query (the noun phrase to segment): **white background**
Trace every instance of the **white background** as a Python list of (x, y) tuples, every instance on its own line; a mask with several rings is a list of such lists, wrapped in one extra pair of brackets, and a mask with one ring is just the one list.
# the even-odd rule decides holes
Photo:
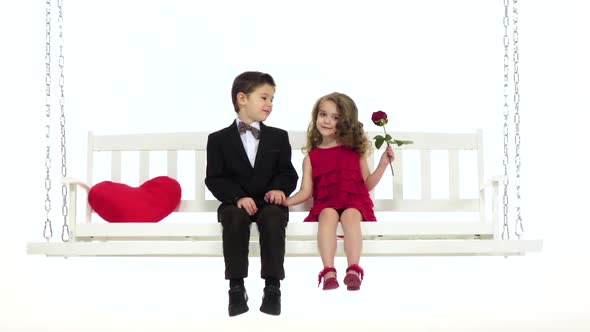
[[(520, 2), (520, 68), (523, 206), (527, 238), (543, 238), (544, 252), (521, 257), (365, 258), (366, 279), (362, 291), (352, 294), (342, 289), (328, 293), (316, 289), (315, 278), (321, 267), (318, 258), (289, 258), (286, 263), (287, 277), (283, 284), (283, 315), (273, 318), (258, 312), (262, 288), (256, 259), (251, 259), (251, 276), (247, 281), (251, 312), (233, 319), (227, 318), (227, 287), (220, 258), (86, 258), (64, 259), (25, 255), (26, 241), (42, 241), (43, 207), (45, 10), (43, 1), (1, 2), (0, 9), (0, 93), (2, 161), (2, 213), (0, 237), (0, 331), (196, 331), (242, 329), (324, 330), (497, 331), (587, 331), (590, 327), (589, 219), (586, 208), (588, 193), (587, 120), (590, 74), (589, 5), (583, 0), (553, 1)], [(370, 128), (370, 113), (384, 109), (390, 116), (389, 130), (467, 132), (484, 129), (486, 153), (486, 176), (502, 173), (502, 1), (303, 1), (286, 3), (256, 0), (250, 1), (80, 1), (65, 2), (66, 109), (69, 175), (84, 177), (86, 131), (109, 132), (212, 131), (228, 125), (234, 117), (229, 92), (233, 78), (245, 69), (271, 72), (277, 83), (275, 110), (266, 124), (292, 129), (305, 130), (313, 102), (321, 95), (334, 91), (346, 92), (358, 102), (363, 122)], [(53, 230), (59, 238), (60, 222), (56, 217)], [(54, 156), (54, 172), (58, 172), (59, 157)], [(343, 269), (346, 262), (339, 260), (336, 267)], [(54, 122), (54, 138), (59, 133)]]

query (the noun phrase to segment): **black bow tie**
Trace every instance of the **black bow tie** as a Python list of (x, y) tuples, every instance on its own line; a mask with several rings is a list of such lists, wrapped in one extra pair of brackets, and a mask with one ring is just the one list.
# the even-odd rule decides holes
[(245, 133), (248, 130), (250, 130), (255, 139), (259, 139), (260, 134), (260, 130), (254, 127), (243, 122), (239, 122), (238, 125), (238, 129), (240, 133), (241, 134)]

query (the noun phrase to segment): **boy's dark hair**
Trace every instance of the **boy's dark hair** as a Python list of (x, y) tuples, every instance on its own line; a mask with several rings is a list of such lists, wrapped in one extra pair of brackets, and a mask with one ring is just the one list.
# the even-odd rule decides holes
[(241, 92), (245, 94), (249, 94), (255, 90), (259, 86), (266, 84), (276, 87), (274, 80), (270, 74), (254, 71), (248, 71), (239, 75), (235, 78), (232, 86), (231, 95), (233, 105), (236, 113), (239, 112), (239, 109), (237, 101), (237, 94)]

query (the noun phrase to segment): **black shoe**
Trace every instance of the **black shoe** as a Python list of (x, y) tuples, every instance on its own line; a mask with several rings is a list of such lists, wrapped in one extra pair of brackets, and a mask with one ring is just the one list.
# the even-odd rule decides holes
[(230, 288), (228, 292), (229, 296), (229, 301), (228, 310), (229, 316), (235, 316), (246, 312), (250, 309), (247, 304), (248, 298), (245, 287), (242, 285), (238, 285)]
[(264, 288), (264, 293), (260, 310), (262, 312), (271, 315), (276, 315), (274, 316), (280, 315), (281, 311), (281, 292), (279, 288), (273, 285), (269, 285)]

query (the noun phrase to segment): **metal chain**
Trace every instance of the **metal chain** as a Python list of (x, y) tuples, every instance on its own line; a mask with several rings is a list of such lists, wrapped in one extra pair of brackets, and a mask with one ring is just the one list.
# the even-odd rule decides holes
[(504, 61), (503, 65), (504, 75), (504, 85), (503, 83), (504, 99), (503, 111), (504, 119), (503, 129), (504, 156), (503, 163), (504, 169), (503, 190), (503, 228), (501, 236), (503, 240), (510, 239), (508, 220), (508, 186), (509, 182), (508, 169), (509, 160), (508, 149), (508, 141), (509, 131), (508, 120), (510, 109), (508, 100), (509, 92), (509, 38), (508, 34), (509, 18), (509, 0), (504, 0), (504, 15), (503, 19), (504, 33), (503, 44), (504, 42)]
[(524, 228), (521, 213), (521, 208), (520, 204), (521, 200), (521, 191), (520, 171), (521, 167), (520, 148), (520, 143), (521, 139), (520, 134), (520, 110), (519, 105), (520, 101), (519, 86), (519, 45), (518, 22), (518, 0), (513, 0), (513, 55), (514, 77), (514, 114), (515, 136), (515, 167), (516, 171), (515, 176), (516, 198), (516, 202), (515, 206), (516, 210), (515, 235), (520, 239), (524, 232)]
[[(64, 55), (63, 50), (64, 46), (63, 29), (63, 0), (59, 0), (57, 1), (59, 12), (58, 20), (59, 26), (60, 50), (59, 61), (60, 75), (59, 82), (61, 95), (60, 96), (60, 106), (61, 114), (60, 118), (61, 134), (61, 174), (64, 179), (67, 175), (66, 156), (66, 138), (65, 115), (64, 79)], [(62, 210), (63, 222), (61, 238), (65, 242), (69, 241), (70, 238), (69, 229), (67, 222), (68, 211), (67, 200), (67, 195), (68, 189), (66, 184), (62, 182)]]
[(46, 122), (45, 127), (46, 131), (45, 136), (46, 141), (45, 162), (45, 177), (44, 184), (46, 192), (45, 203), (45, 221), (43, 231), (43, 235), (46, 240), (49, 241), (53, 235), (52, 226), (50, 217), (51, 207), (51, 199), (50, 195), (51, 189), (51, 178), (50, 174), (51, 168), (51, 141), (50, 137), (51, 121), (51, 69), (51, 0), (46, 0), (46, 21), (45, 25), (46, 29), (45, 42), (45, 64), (46, 68), (45, 77), (46, 92), (45, 111), (45, 118)]

